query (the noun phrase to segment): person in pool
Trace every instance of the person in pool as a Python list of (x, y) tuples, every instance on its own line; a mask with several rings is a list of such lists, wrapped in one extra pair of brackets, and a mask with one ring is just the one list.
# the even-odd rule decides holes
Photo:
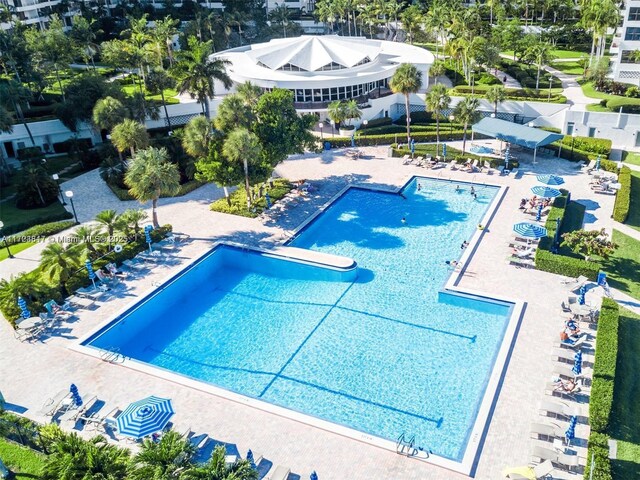
[(460, 249), (465, 249), (469, 244), (469, 242), (465, 240), (461, 245)]
[(476, 194), (475, 190), (473, 186), (471, 186), (470, 194), (473, 196), (477, 195)]
[(406, 224), (406, 218), (404, 217), (402, 217), (401, 222), (402, 224)]
[(456, 268), (459, 264), (459, 262), (455, 260), (448, 260), (444, 263), (451, 268)]
[(455, 191), (458, 192), (462, 191), (461, 190), (459, 185), (456, 185)]

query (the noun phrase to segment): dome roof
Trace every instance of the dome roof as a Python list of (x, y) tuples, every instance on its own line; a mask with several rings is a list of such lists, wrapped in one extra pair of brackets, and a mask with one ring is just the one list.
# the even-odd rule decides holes
[(335, 36), (300, 36), (300, 37), (276, 40), (263, 44), (247, 53), (256, 64), (274, 70), (293, 70), (306, 71), (337, 70), (345, 68), (349, 68), (375, 60), (380, 50), (374, 45), (368, 45), (363, 42), (355, 42), (351, 39)]

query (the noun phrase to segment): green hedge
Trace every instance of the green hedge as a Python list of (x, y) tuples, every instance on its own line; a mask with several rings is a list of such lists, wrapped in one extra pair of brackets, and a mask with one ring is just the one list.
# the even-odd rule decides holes
[[(406, 130), (401, 133), (393, 134), (370, 135), (357, 137), (355, 141), (357, 147), (365, 146), (388, 145), (392, 144), (398, 141), (406, 140)], [(411, 137), (417, 142), (436, 142), (437, 136), (435, 131), (429, 132), (415, 132), (411, 131)], [(450, 139), (457, 140), (462, 140), (463, 136), (463, 132), (454, 130), (452, 136), (447, 128), (441, 128), (440, 137), (441, 143)], [(325, 141), (329, 141), (333, 148), (348, 147), (352, 145), (350, 138), (325, 138)], [(466, 137), (470, 140), (471, 133), (469, 129)]]
[(364, 130), (381, 126), (390, 125), (393, 123), (392, 118), (388, 117), (384, 117), (382, 118), (378, 118), (370, 120), (369, 120), (367, 125), (362, 124), (359, 128), (360, 130)]
[[(406, 135), (406, 125), (388, 125), (368, 129), (364, 131), (357, 131), (355, 137), (358, 138), (368, 136), (390, 134)], [(448, 135), (454, 132), (462, 134), (463, 130), (463, 125), (459, 124), (455, 124), (451, 125), (448, 121), (440, 121), (440, 135), (443, 136)], [(411, 128), (411, 133), (436, 133), (437, 129), (437, 126), (435, 122), (431, 124), (423, 124), (417, 125), (412, 123)]]
[(67, 211), (56, 214), (37, 217), (32, 218), (26, 221), (22, 222), (15, 223), (10, 226), (3, 228), (3, 234), (8, 235), (23, 231), (29, 229), (30, 227), (37, 226), (43, 224), (65, 220), (74, 217), (71, 213)]
[[(611, 465), (609, 455), (608, 436), (604, 434), (596, 432), (592, 432), (589, 438), (588, 445), (587, 462), (583, 478), (597, 480), (612, 480)], [(591, 474), (591, 467), (592, 459), (594, 462), (594, 467), (593, 474)]]
[[(161, 196), (161, 198), (170, 198), (183, 196), (204, 185), (206, 182), (201, 182), (197, 180), (191, 180), (181, 185), (179, 190), (177, 194), (172, 197)], [(126, 201), (135, 200), (135, 198), (131, 195), (127, 189), (123, 189), (118, 186), (111, 183), (106, 183), (117, 198), (122, 201)]]
[(614, 387), (618, 347), (619, 307), (616, 302), (608, 298), (603, 298), (598, 324), (596, 343), (596, 348), (589, 411), (590, 423), (592, 431), (606, 433), (608, 430), (613, 402)]
[(6, 242), (10, 245), (27, 241), (33, 241), (38, 238), (41, 239), (67, 229), (75, 225), (75, 221), (63, 221), (59, 222), (53, 222), (34, 226), (16, 234), (6, 237)]
[(618, 181), (621, 186), (616, 195), (613, 212), (613, 219), (618, 222), (623, 223), (626, 221), (629, 213), (631, 197), (631, 171), (628, 166), (623, 166), (618, 175)]
[[(432, 113), (424, 110), (419, 111), (411, 112), (411, 125), (427, 124), (435, 123)], [(397, 125), (406, 125), (406, 115), (403, 115), (394, 122)]]
[[(512, 100), (521, 101), (526, 100), (547, 102), (549, 98), (548, 93), (541, 89), (539, 93), (536, 93), (535, 89), (505, 89), (506, 100)], [(453, 87), (450, 91), (452, 95), (460, 95), (464, 96), (473, 95), (481, 97), (484, 97), (486, 93), (486, 89), (474, 87), (473, 90), (469, 85)], [(552, 93), (550, 99), (551, 103), (566, 103), (567, 99), (565, 96), (560, 93)]]
[(564, 151), (565, 150), (570, 150), (572, 146), (576, 149), (582, 152), (599, 154), (607, 157), (611, 154), (612, 142), (610, 139), (593, 138), (592, 137), (576, 136), (575, 138), (570, 135), (565, 135), (562, 141)]
[(640, 99), (624, 98), (614, 98), (606, 101), (606, 107), (612, 111), (618, 112), (622, 106), (623, 113), (636, 114), (640, 113)]

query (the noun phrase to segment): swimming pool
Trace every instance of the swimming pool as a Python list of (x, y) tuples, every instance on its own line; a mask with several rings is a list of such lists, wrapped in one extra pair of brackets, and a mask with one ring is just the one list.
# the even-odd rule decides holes
[(451, 273), (444, 261), (459, 259), (464, 241), (470, 239), (498, 191), (497, 187), (475, 185), (475, 197), (470, 192), (471, 185), (418, 178), (410, 182), (399, 195), (357, 188), (349, 189), (290, 242), (291, 246), (354, 258), (359, 269), (341, 271), (229, 246), (219, 246), (145, 300), (137, 304), (88, 340), (90, 346), (104, 349), (117, 348), (128, 357), (254, 398), (381, 438), (394, 441), (401, 433), (416, 437), (416, 443), (453, 462), (462, 460), (509, 322), (513, 304), (442, 290)]

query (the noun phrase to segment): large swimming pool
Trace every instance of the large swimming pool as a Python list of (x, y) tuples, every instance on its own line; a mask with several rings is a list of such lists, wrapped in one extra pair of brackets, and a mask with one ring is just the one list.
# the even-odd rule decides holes
[(398, 194), (351, 188), (294, 238), (289, 245), (354, 258), (359, 269), (343, 272), (229, 246), (220, 246), (89, 339), (90, 346), (107, 349), (118, 348), (125, 356), (235, 392), (388, 440), (395, 440), (402, 433), (416, 437), (416, 444), (455, 462), (462, 459), (511, 316), (512, 304), (442, 290), (451, 273), (444, 261), (458, 259), (463, 252), (460, 244), (471, 238), (497, 192), (497, 187), (475, 185), (475, 198), (468, 184), (416, 178)]

